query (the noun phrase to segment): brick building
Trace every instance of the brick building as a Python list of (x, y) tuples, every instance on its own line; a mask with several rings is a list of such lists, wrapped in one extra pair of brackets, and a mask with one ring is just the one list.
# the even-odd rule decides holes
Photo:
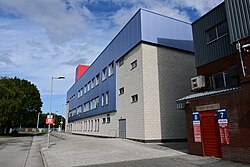
[(187, 82), (191, 76), (195, 75), (195, 65), (193, 52), (192, 31), (190, 24), (149, 11), (141, 8), (122, 29), (102, 52), (98, 57), (67, 92), (67, 123), (66, 127), (67, 131), (76, 134), (112, 137), (119, 137), (143, 141), (168, 140), (181, 140), (186, 139), (185, 116), (185, 112), (177, 112), (175, 102), (179, 98), (191, 93), (190, 88), (190, 83)]
[(181, 110), (185, 109), (188, 135), (188, 147), (189, 153), (199, 155), (220, 157), (225, 159), (250, 163), (250, 107), (250, 14), (250, 0), (225, 0), (225, 1), (197, 20), (192, 25), (194, 41), (195, 58), (198, 77), (191, 78), (191, 82), (192, 88), (195, 93), (177, 100), (177, 108)]

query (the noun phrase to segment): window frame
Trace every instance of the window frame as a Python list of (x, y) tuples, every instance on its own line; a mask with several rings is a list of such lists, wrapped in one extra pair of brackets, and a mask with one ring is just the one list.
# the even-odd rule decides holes
[(118, 66), (121, 67), (124, 63), (124, 57), (123, 57), (119, 59), (118, 62)]
[(133, 60), (135, 61), (131, 62), (130, 70), (132, 70), (136, 68), (137, 68), (138, 64), (137, 60)]
[(105, 81), (107, 77), (107, 67), (105, 67), (102, 71), (102, 81)]
[(114, 61), (113, 61), (109, 64), (108, 69), (108, 77), (112, 76), (114, 73)]
[(121, 95), (125, 93), (125, 91), (124, 87), (121, 87), (119, 90), (119, 95)]
[(131, 103), (135, 103), (138, 102), (139, 99), (138, 94), (134, 94), (136, 95), (132, 95), (131, 98)]
[(109, 103), (109, 94), (108, 90), (105, 94), (105, 105), (108, 105)]
[[(205, 31), (206, 39), (206, 44), (208, 44), (212, 43), (217, 40), (229, 34), (229, 30), (227, 25), (227, 21), (225, 20), (216, 25), (212, 27)], [(227, 32), (222, 34), (219, 34), (219, 27), (223, 25), (224, 23), (227, 27), (225, 28), (227, 28)], [(210, 41), (208, 37), (210, 36), (207, 34), (213, 30), (215, 30), (215, 36), (217, 36), (213, 39), (211, 40)]]
[(95, 78), (95, 86), (99, 85), (100, 81), (100, 74), (98, 73)]

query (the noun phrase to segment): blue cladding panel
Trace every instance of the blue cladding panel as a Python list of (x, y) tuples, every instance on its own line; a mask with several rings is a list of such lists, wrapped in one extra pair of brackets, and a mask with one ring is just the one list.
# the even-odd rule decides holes
[(192, 31), (191, 24), (187, 23), (171, 18), (162, 15), (156, 14), (146, 10), (141, 10), (142, 24), (142, 40), (145, 41), (167, 46), (179, 49), (193, 52), (193, 44)]
[(71, 87), (67, 93), (67, 101), (75, 94), (75, 99), (69, 102), (70, 110), (74, 109), (88, 101), (89, 101), (99, 96), (99, 100), (101, 105), (101, 98), (102, 94), (108, 91), (109, 93), (109, 105), (103, 107), (99, 106), (98, 108), (91, 111), (82, 113), (78, 117), (77, 115), (68, 119), (70, 122), (76, 120), (110, 112), (116, 111), (117, 109), (116, 100), (117, 102), (116, 95), (117, 90), (116, 86), (117, 80), (116, 64), (114, 74), (103, 82), (100, 79), (100, 84), (78, 99), (77, 96), (78, 91), (86, 85), (90, 81), (99, 73), (101, 77), (102, 70), (109, 65), (112, 61), (116, 62), (120, 58), (123, 56), (139, 43), (143, 41), (149, 42), (188, 51), (193, 51), (192, 38), (191, 25), (180, 21), (157, 14), (149, 11), (143, 10), (139, 10), (134, 16), (110, 43), (93, 63), (90, 67), (78, 81)]
[[(69, 90), (67, 93), (67, 102), (75, 93), (75, 99), (71, 101), (69, 105), (71, 110), (99, 96), (100, 104), (98, 108), (90, 111), (82, 113), (78, 116), (76, 116), (69, 118), (69, 121), (73, 121), (79, 119), (110, 112), (116, 111), (116, 64), (114, 65), (115, 69), (114, 74), (103, 82), (101, 80), (101, 74), (103, 69), (109, 65), (112, 61), (116, 62), (119, 58), (125, 54), (132, 48), (138, 44), (141, 40), (141, 28), (140, 22), (141, 24), (140, 10), (136, 14), (128, 23), (109, 44), (99, 56), (92, 64), (88, 70), (84, 74)], [(86, 84), (94, 78), (99, 72), (100, 76), (100, 84), (93, 89), (88, 92), (79, 99), (77, 97), (78, 90), (80, 90)], [(109, 91), (109, 105), (101, 107), (101, 97), (103, 93)]]

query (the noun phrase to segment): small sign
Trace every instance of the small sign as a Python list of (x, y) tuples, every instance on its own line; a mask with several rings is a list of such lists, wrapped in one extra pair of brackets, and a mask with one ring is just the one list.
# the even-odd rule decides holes
[(204, 105), (200, 106), (196, 106), (196, 111), (204, 111), (213, 110), (220, 109), (220, 103), (216, 103), (214, 104)]
[(46, 120), (46, 124), (53, 124), (54, 123), (54, 119), (52, 118), (47, 118)]
[(201, 142), (201, 137), (200, 122), (200, 116), (199, 112), (193, 112), (192, 115), (193, 124), (194, 134), (194, 138), (195, 142)]
[(230, 138), (229, 134), (228, 121), (227, 113), (226, 109), (221, 109), (216, 111), (218, 112), (217, 115), (218, 121), (220, 133), (221, 143), (224, 144), (230, 144)]
[(49, 114), (51, 115), (47, 115), (48, 120), (49, 119), (52, 119), (53, 117), (53, 115)]

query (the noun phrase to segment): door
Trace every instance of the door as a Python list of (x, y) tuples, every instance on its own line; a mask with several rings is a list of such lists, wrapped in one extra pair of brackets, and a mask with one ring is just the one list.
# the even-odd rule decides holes
[(120, 119), (119, 122), (119, 138), (121, 138), (125, 139), (126, 137), (126, 119)]
[(206, 111), (204, 112), (200, 112), (201, 120), (201, 132), (203, 148), (203, 152), (204, 156), (222, 157), (221, 156), (221, 149), (220, 138), (219, 127), (216, 113), (218, 112), (214, 111)]

